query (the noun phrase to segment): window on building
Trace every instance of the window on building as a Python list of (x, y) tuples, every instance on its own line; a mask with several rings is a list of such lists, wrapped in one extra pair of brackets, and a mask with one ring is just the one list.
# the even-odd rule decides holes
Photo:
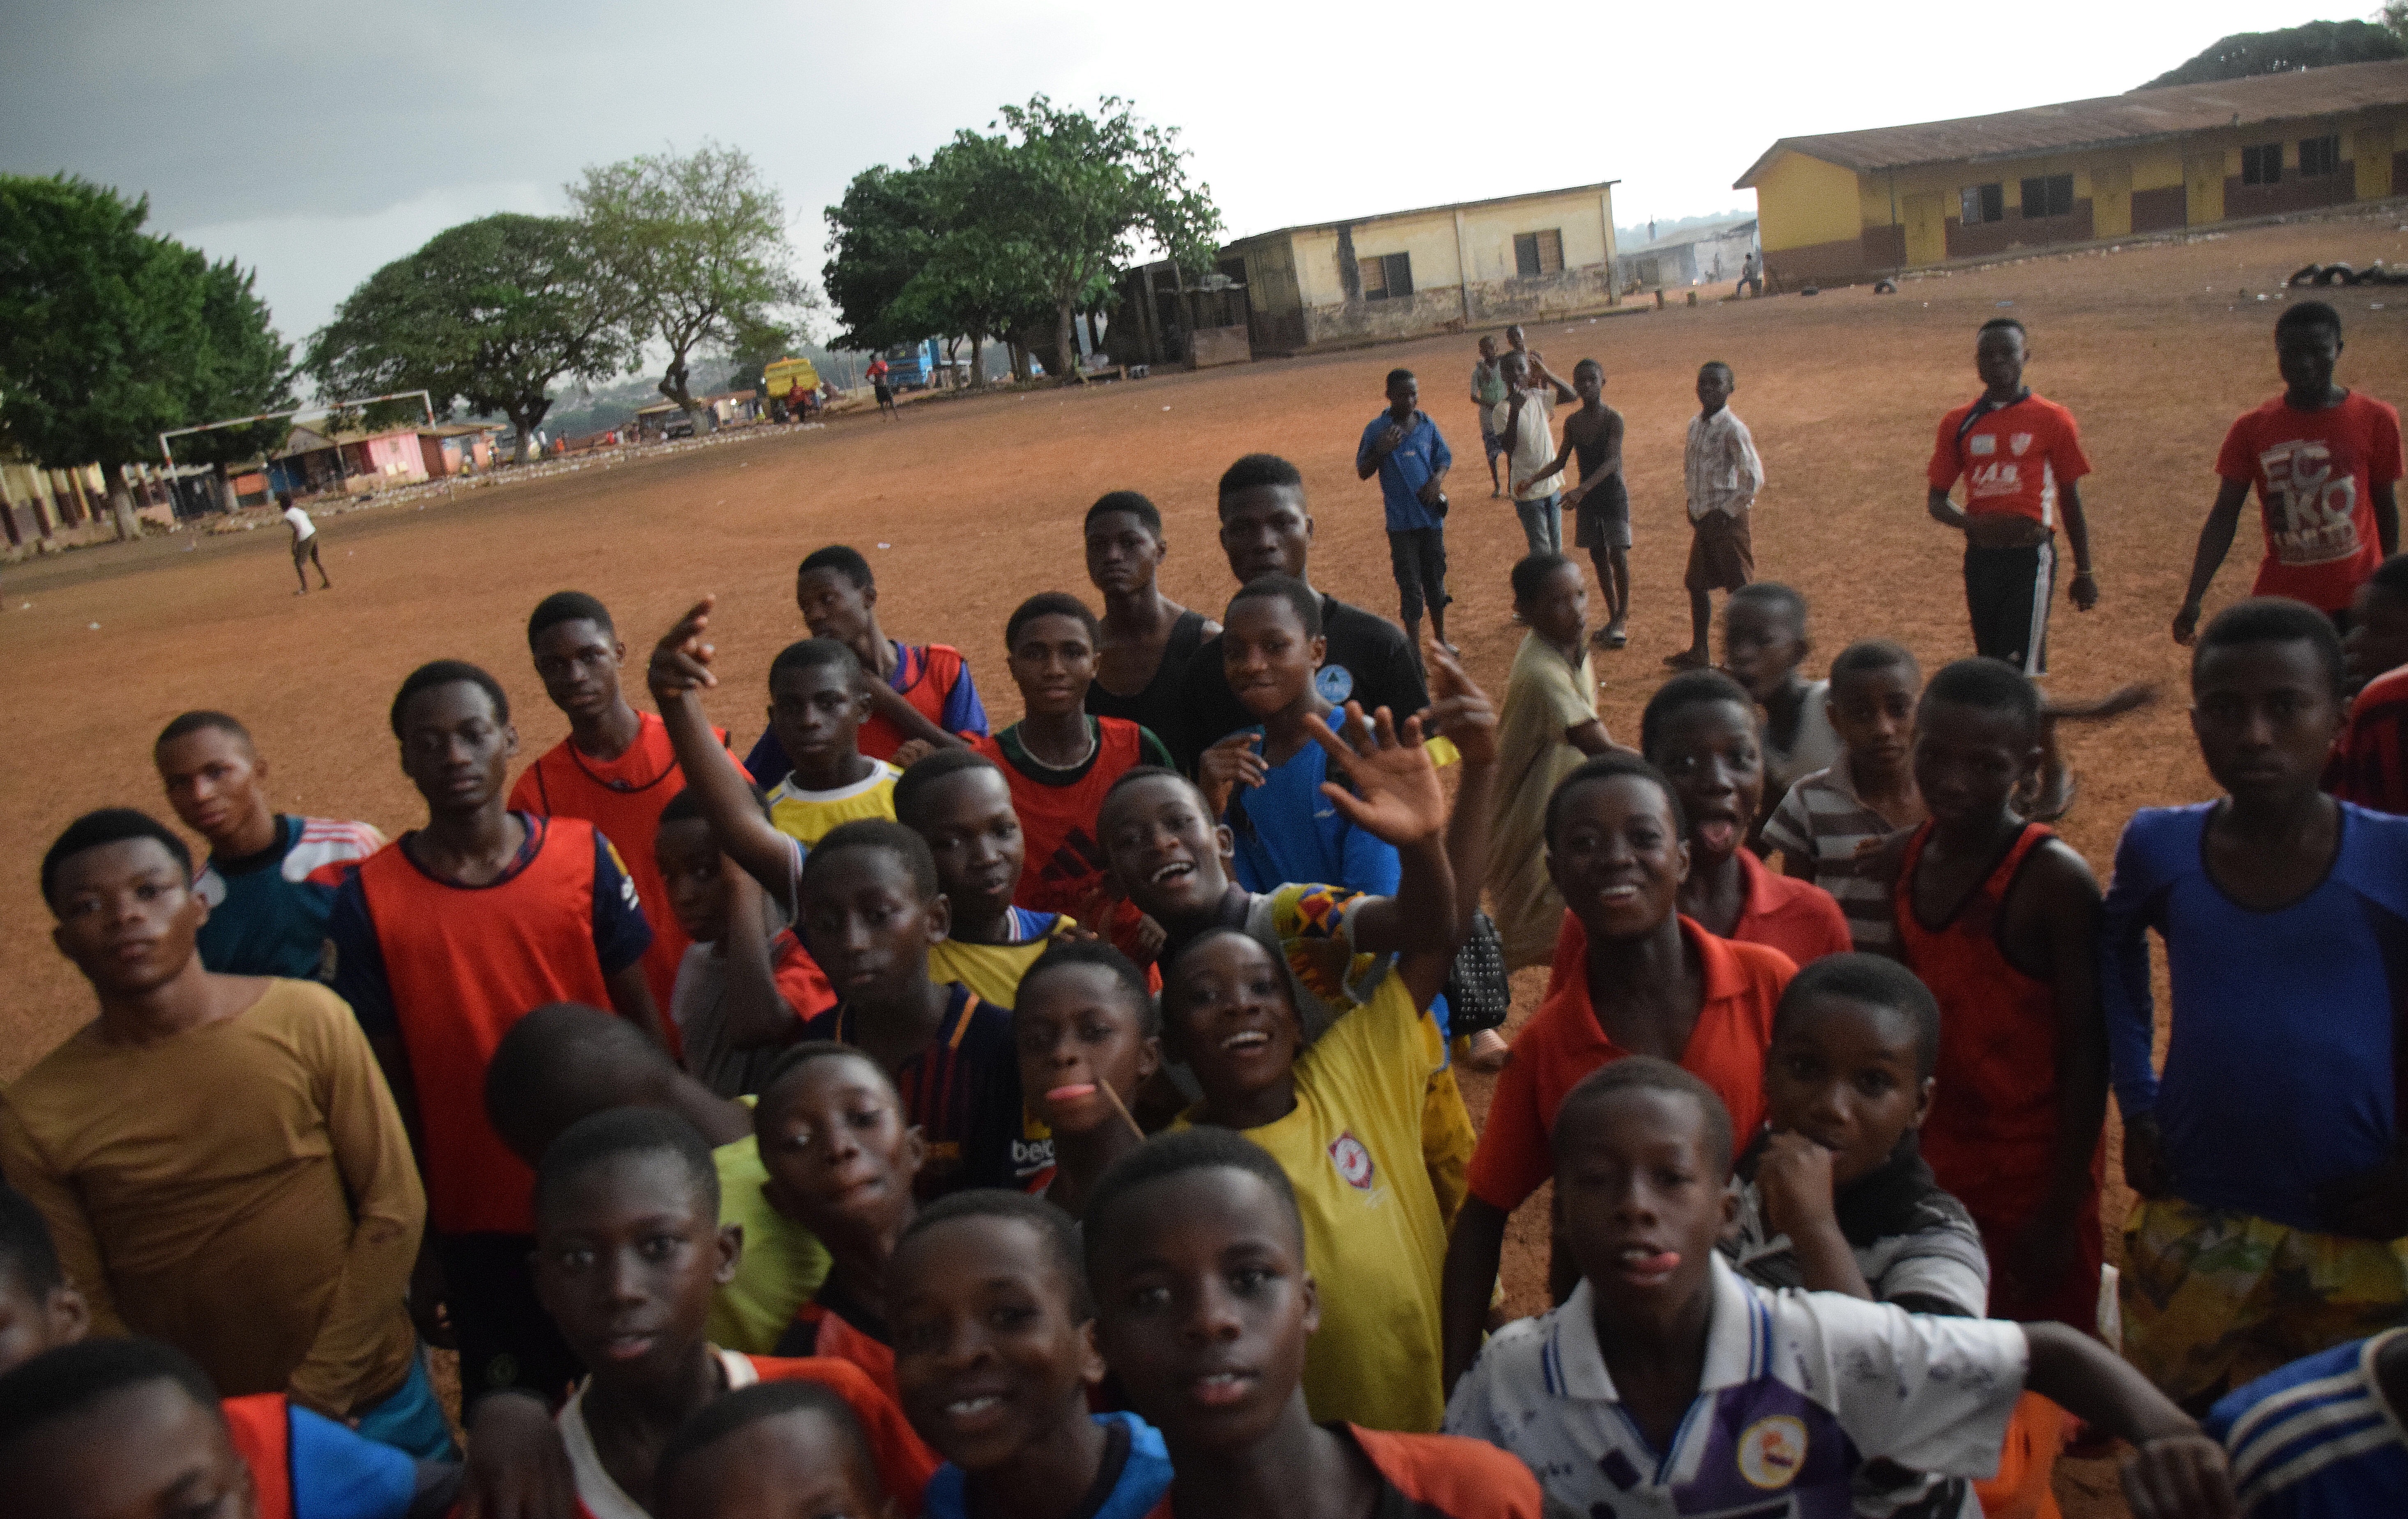
[(1966, 187), (1962, 190), (1960, 220), (1965, 225), (2000, 222), (2004, 219), (2003, 187), (2000, 182)]
[(2073, 208), (2073, 179), (2071, 174), (2025, 179), (2021, 183), (2021, 214), (2025, 219), (2070, 215)]
[(2270, 185), (2279, 182), (2281, 176), (2281, 146), (2279, 142), (2243, 148), (2242, 152), (2242, 180), (2244, 185)]
[(1515, 236), (1514, 242), (1517, 277), (1525, 278), (1559, 273), (1563, 267), (1560, 230), (1548, 230)]
[(2336, 134), (2302, 139), (2299, 142), (2299, 174), (2303, 179), (2333, 175), (2340, 169), (2340, 139)]
[(1364, 296), (1368, 300), (1400, 299), (1410, 297), (1413, 293), (1409, 253), (1400, 252), (1358, 260), (1358, 270)]

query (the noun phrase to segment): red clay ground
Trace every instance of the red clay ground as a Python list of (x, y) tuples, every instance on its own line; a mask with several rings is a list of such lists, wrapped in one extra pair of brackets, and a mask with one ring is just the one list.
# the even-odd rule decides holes
[[(898, 423), (847, 417), (826, 430), (328, 521), (323, 537), (334, 593), (294, 597), (282, 533), (169, 538), (78, 552), (0, 575), (0, 700), (21, 744), (0, 834), (0, 957), (16, 993), (0, 1018), (0, 1076), (14, 1076), (88, 1014), (80, 982), (48, 946), (35, 866), (55, 830), (83, 809), (128, 802), (168, 815), (149, 762), (149, 739), (178, 710), (206, 705), (239, 713), (257, 734), (284, 809), (365, 818), (396, 833), (421, 816), (389, 740), (385, 709), (402, 674), (430, 657), (465, 656), (495, 671), (513, 693), (526, 758), (564, 733), (526, 663), (522, 620), (543, 594), (573, 586), (605, 598), (638, 651), (700, 594), (719, 595), (724, 687), (712, 711), (747, 740), (759, 728), (767, 658), (801, 629), (790, 599), (793, 564), (812, 547), (842, 539), (872, 558), (890, 630), (966, 650), (998, 725), (1017, 714), (998, 650), (1004, 617), (1027, 594), (1062, 588), (1086, 595), (1078, 529), (1085, 505), (1109, 489), (1138, 488), (1162, 507), (1174, 546), (1166, 585), (1191, 605), (1217, 609), (1232, 588), (1213, 540), (1213, 480), (1240, 452), (1268, 449), (1305, 469), (1317, 512), (1315, 582), (1383, 613), (1395, 608), (1376, 489), (1354, 479), (1354, 449), (1393, 365), (1419, 370), (1426, 405), (1459, 452), (1450, 538), (1456, 636), (1475, 676), (1499, 694), (1515, 643), (1505, 574), (1524, 546), (1510, 508), (1476, 489), (1478, 434), (1464, 390), (1471, 342), (1450, 338), (1093, 388), (906, 407)], [(1698, 364), (1727, 359), (1770, 477), (1754, 523), (1760, 574), (1797, 584), (1813, 602), (1814, 669), (1854, 638), (1894, 636), (1933, 666), (1968, 652), (1954, 538), (1924, 517), (1922, 474), (1940, 411), (1974, 393), (1971, 334), (1982, 320), (2013, 313), (2032, 327), (2032, 384), (2076, 410), (2098, 473), (2085, 484), (2104, 601), (2093, 615), (2056, 614), (2051, 690), (2087, 695), (2133, 679), (2163, 682), (2172, 699), (2107, 731), (2071, 737), (2084, 795), (2065, 832), (2104, 878), (2118, 828), (2133, 809), (2208, 795), (2182, 712), (2183, 655), (2166, 637), (2229, 420), (2277, 388), (2269, 337), (2284, 276), (2306, 261), (2408, 259), (2398, 214), (1912, 279), (1892, 297), (1857, 290), (1639, 314), (1535, 331), (1532, 341), (1560, 370), (1596, 355), (1627, 423), (1637, 608), (1631, 649), (1599, 660), (1609, 726), (1628, 737), (1668, 651), (1686, 641), (1679, 451)], [(2408, 292), (2336, 292), (2349, 329), (2343, 380), (2387, 398), (2408, 397)], [(1527, 1231), (1517, 1232), (1507, 1275), (1518, 1311), (1539, 1305), (1543, 1264)], [(2234, 553), (2209, 606), (2245, 593), (2258, 551), (2253, 533)], [(2100, 1465), (2068, 1473), (2083, 1486), (2113, 1487)]]

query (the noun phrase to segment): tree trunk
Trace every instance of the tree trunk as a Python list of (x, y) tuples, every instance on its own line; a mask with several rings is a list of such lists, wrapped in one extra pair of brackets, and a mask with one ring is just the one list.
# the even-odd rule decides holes
[(223, 463), (212, 466), (210, 480), (212, 495), (219, 511), (230, 513), (238, 509), (238, 502), (232, 486), (230, 471)]
[(106, 466), (105, 471), (117, 536), (120, 540), (131, 540), (139, 537), (140, 532), (126, 466), (122, 463)]
[(1065, 296), (1057, 301), (1055, 329), (1055, 351), (1061, 365), (1056, 376), (1063, 384), (1084, 383), (1078, 361), (1072, 303)]
[(672, 353), (667, 368), (657, 387), (664, 396), (675, 402), (684, 411), (691, 413), (697, 409), (688, 389), (690, 371), (684, 353)]
[(985, 382), (982, 371), (982, 353), (984, 339), (982, 333), (973, 332), (968, 336), (970, 346), (969, 382), (971, 389), (983, 388)]

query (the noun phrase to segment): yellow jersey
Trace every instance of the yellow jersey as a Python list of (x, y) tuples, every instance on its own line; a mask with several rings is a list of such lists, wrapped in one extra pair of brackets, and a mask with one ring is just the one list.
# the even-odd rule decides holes
[(808, 848), (832, 830), (846, 823), (867, 819), (896, 819), (892, 795), (901, 772), (886, 761), (873, 759), (871, 774), (860, 781), (824, 791), (808, 791), (797, 786), (791, 772), (767, 794), (772, 824)]

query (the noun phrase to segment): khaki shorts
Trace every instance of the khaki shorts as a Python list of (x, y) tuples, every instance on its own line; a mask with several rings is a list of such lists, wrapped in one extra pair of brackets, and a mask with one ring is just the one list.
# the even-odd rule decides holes
[(1751, 530), (1745, 511), (1736, 515), (1712, 510), (1693, 523), (1693, 538), (1684, 581), (1689, 591), (1736, 590), (1748, 584), (1753, 578), (1754, 568)]

